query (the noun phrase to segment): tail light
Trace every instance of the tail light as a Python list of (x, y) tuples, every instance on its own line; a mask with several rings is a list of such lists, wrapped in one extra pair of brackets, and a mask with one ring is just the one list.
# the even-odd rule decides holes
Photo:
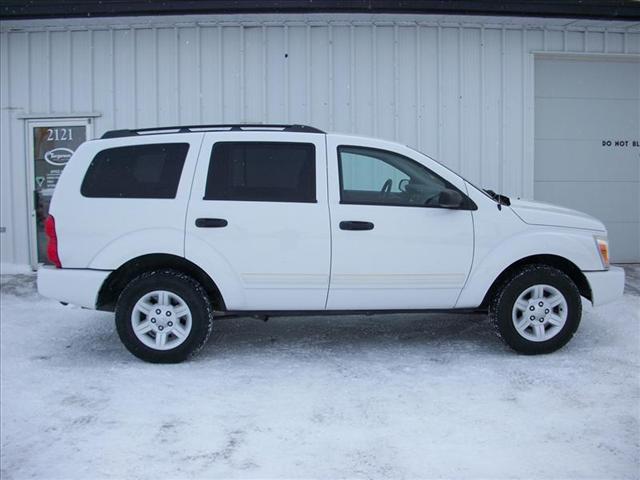
[(47, 247), (47, 256), (50, 262), (51, 262), (58, 268), (62, 267), (59, 257), (58, 252), (58, 247), (56, 230), (54, 217), (50, 214), (45, 221), (45, 232), (48, 240)]

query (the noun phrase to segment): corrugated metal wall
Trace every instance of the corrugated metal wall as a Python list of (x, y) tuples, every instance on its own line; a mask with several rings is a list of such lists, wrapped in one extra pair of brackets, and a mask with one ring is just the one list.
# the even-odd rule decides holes
[(27, 234), (28, 229), (25, 128), (19, 114), (33, 113), (50, 115), (95, 112), (94, 134), (99, 137), (106, 129), (181, 124), (244, 122), (305, 123), (324, 129), (395, 139), (422, 150), (479, 184), (510, 194), (533, 196), (532, 52), (640, 53), (640, 30), (622, 23), (558, 20), (420, 16), (290, 15), (282, 16), (103, 19), (30, 21), (3, 23), (0, 43), (2, 224), (1, 257), (3, 262), (28, 263)]

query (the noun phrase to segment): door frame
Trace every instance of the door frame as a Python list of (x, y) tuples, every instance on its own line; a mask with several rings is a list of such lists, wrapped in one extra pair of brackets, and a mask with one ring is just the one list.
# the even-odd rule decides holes
[(92, 117), (85, 117), (81, 116), (73, 117), (60, 117), (53, 116), (49, 117), (30, 118), (25, 119), (25, 144), (27, 148), (25, 156), (26, 166), (26, 171), (27, 205), (29, 218), (28, 221), (28, 239), (29, 263), (32, 269), (36, 270), (38, 266), (37, 235), (37, 223), (35, 206), (34, 201), (35, 179), (34, 170), (34, 144), (33, 129), (37, 127), (58, 126), (85, 127), (86, 131), (86, 141), (93, 138), (93, 126)]

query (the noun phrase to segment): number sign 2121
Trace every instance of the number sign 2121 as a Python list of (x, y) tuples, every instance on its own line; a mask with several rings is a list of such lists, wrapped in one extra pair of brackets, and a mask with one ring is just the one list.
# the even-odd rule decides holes
[(73, 140), (72, 135), (72, 129), (68, 128), (47, 128), (48, 135), (46, 139), (48, 142), (55, 141), (69, 141)]

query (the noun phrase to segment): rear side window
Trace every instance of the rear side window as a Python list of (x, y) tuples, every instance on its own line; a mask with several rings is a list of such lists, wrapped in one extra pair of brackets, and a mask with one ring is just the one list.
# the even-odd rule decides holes
[(310, 143), (266, 142), (218, 142), (213, 146), (211, 155), (204, 200), (215, 200), (257, 201), (268, 202), (293, 202), (312, 203), (316, 201), (315, 156), (315, 146)]
[(175, 198), (181, 174), (189, 147), (189, 143), (169, 143), (126, 146), (106, 149), (96, 155), (89, 166), (81, 187), (82, 196), (96, 198), (156, 198), (160, 199)]

